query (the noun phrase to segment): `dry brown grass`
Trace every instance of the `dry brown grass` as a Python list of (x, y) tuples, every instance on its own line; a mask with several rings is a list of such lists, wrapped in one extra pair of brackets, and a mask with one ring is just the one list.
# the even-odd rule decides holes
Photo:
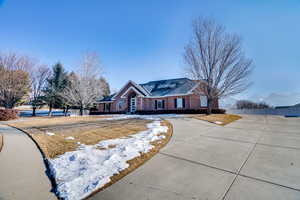
[(0, 152), (1, 152), (3, 145), (3, 137), (0, 133)]
[[(103, 140), (125, 137), (143, 130), (146, 130), (146, 125), (150, 121), (139, 119), (115, 120), (99, 120), (99, 118), (93, 118), (86, 117), (79, 119), (61, 118), (63, 120), (59, 122), (58, 118), (50, 118), (45, 121), (44, 118), (39, 120), (37, 119), (30, 121), (22, 121), (8, 124), (23, 130), (33, 138), (39, 146), (47, 158), (54, 158), (66, 152), (76, 150), (79, 145), (78, 143), (90, 145), (96, 144)], [(74, 137), (74, 140), (67, 140), (66, 137)], [(47, 132), (56, 134), (51, 136), (47, 134)]]
[(56, 116), (46, 116), (40, 117), (40, 116), (25, 118), (21, 118), (23, 119), (17, 122), (19, 126), (25, 127), (32, 126), (45, 126), (61, 124), (69, 124), (81, 122), (87, 122), (101, 120), (106, 118), (110, 118), (112, 116), (107, 115), (104, 115), (100, 116), (76, 116), (72, 117)]
[(229, 114), (212, 114), (210, 115), (194, 115), (193, 118), (194, 118), (206, 121), (223, 126), (227, 125), (228, 124), (237, 120), (241, 119), (241, 116), (237, 115)]

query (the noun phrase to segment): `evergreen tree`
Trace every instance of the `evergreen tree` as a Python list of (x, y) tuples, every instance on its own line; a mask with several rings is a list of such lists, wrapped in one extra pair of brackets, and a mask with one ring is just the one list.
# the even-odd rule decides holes
[(68, 83), (68, 75), (64, 68), (62, 64), (58, 62), (53, 66), (52, 71), (52, 76), (46, 81), (48, 82), (47, 86), (45, 90), (45, 99), (48, 104), (49, 108), (49, 114), (47, 115), (51, 116), (52, 114), (52, 108), (62, 108), (65, 110), (66, 106), (67, 107), (66, 103), (63, 98), (61, 98), (60, 94), (67, 85)]

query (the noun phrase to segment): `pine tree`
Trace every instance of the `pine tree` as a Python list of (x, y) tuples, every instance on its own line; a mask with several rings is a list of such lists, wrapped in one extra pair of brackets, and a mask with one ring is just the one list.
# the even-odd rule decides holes
[(48, 83), (45, 92), (45, 99), (48, 104), (49, 108), (49, 114), (47, 115), (51, 116), (52, 114), (52, 108), (64, 108), (64, 111), (67, 106), (66, 103), (63, 98), (61, 98), (60, 94), (67, 85), (68, 83), (68, 75), (64, 68), (62, 64), (58, 62), (53, 66), (52, 71), (52, 75), (47, 81)]

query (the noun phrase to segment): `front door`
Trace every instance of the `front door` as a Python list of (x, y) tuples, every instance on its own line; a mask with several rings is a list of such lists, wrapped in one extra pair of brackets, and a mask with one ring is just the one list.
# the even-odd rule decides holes
[(133, 113), (136, 111), (136, 98), (134, 97), (133, 96), (130, 100), (130, 112)]

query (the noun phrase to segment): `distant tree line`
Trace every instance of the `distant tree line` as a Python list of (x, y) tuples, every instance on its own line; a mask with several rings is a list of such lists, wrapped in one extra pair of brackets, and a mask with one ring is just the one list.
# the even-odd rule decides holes
[(240, 100), (236, 102), (236, 108), (239, 109), (262, 109), (271, 108), (271, 106), (264, 102), (260, 102), (258, 103), (247, 100)]
[(82, 56), (81, 60), (78, 66), (73, 69), (70, 73), (66, 71), (60, 62), (56, 63), (51, 69), (46, 65), (41, 64), (32, 58), (14, 53), (0, 53), (0, 106), (9, 109), (13, 108), (16, 106), (28, 103), (32, 106), (32, 115), (36, 116), (36, 110), (47, 104), (49, 108), (49, 114), (51, 117), (53, 109), (63, 109), (65, 114), (67, 114), (70, 108), (76, 108), (80, 110), (80, 114), (83, 115), (83, 110), (92, 107), (94, 102), (103, 96), (109, 95), (110, 91), (109, 85), (105, 78), (102, 75), (102, 67), (98, 55), (92, 52), (88, 52)]

